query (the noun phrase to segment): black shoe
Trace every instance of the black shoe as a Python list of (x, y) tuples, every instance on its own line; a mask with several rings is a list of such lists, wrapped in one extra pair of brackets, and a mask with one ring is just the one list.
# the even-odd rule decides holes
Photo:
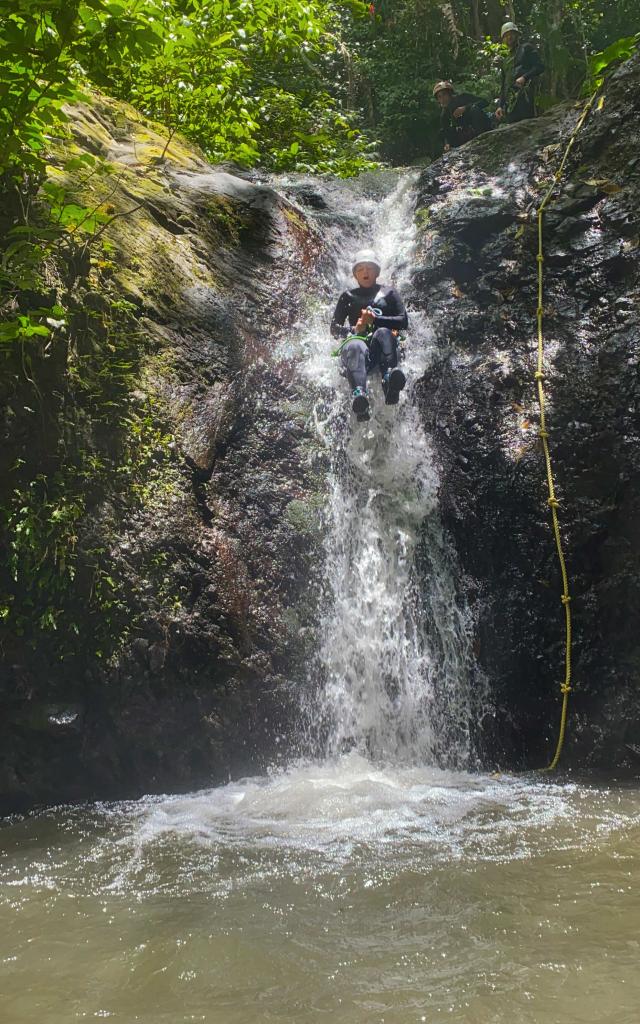
[(406, 381), (404, 374), (398, 367), (386, 372), (383, 379), (383, 390), (385, 397), (385, 404), (392, 405), (398, 404), (400, 391), (405, 387)]
[(352, 408), (357, 417), (358, 421), (364, 421), (369, 420), (370, 416), (368, 398), (363, 389), (358, 387), (359, 388), (354, 389), (353, 396)]

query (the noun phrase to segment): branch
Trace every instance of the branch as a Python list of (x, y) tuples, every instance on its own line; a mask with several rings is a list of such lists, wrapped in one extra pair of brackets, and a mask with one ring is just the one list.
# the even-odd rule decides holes
[(127, 217), (144, 207), (144, 202), (140, 202), (129, 210), (114, 214), (109, 220), (104, 223), (96, 233), (87, 239), (82, 250), (82, 257), (84, 257), (88, 246), (93, 245), (104, 233), (113, 222), (121, 217)]

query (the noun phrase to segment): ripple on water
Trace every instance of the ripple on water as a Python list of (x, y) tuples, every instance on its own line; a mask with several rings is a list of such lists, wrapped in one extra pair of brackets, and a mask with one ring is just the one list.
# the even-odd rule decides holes
[[(175, 1024), (197, 1014), (210, 1024), (315, 1023), (321, 1016), (347, 1024), (405, 1024), (426, 1018), (431, 1023), (554, 1024), (561, 1005), (575, 1024), (635, 1024), (632, 1007), (637, 1004), (637, 886), (640, 797), (637, 791), (599, 789), (521, 777), (494, 778), (429, 768), (385, 767), (354, 754), (330, 762), (294, 764), (287, 770), (196, 793), (84, 808), (58, 808), (7, 826), (0, 863), (0, 930), (4, 981), (0, 1009), (11, 1024), (34, 1024), (46, 1004), (48, 1024), (107, 1013), (128, 1023)], [(609, 1013), (611, 984), (618, 985), (617, 1006)]]
[[(467, 868), (484, 863), (532, 859), (552, 851), (575, 851), (581, 856), (596, 849), (611, 833), (638, 827), (640, 809), (631, 794), (510, 776), (491, 777), (432, 768), (383, 767), (353, 753), (331, 762), (294, 764), (286, 770), (187, 795), (157, 797), (84, 809), (56, 809), (13, 826), (14, 844), (3, 855), (2, 884), (6, 899), (16, 899), (16, 891), (54, 893), (64, 890), (130, 892), (142, 897), (155, 893), (205, 891), (224, 897), (230, 886), (238, 887), (284, 871), (300, 877), (337, 871), (382, 871), (385, 876), (417, 870), (424, 874), (455, 862)], [(44, 832), (50, 839), (42, 850), (35, 837)]]

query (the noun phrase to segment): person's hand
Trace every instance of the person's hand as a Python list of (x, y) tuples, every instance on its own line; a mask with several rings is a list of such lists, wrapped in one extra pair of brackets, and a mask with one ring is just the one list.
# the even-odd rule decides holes
[(521, 76), (516, 79), (514, 84), (519, 88), (525, 87), (526, 83), (526, 78), (523, 76)]
[(505, 114), (504, 108), (500, 107), (498, 107), (495, 112), (495, 115), (496, 119), (500, 121), (504, 118)]
[(458, 118), (462, 117), (465, 112), (466, 108), (465, 106), (461, 106), (456, 108), (453, 112), (453, 116), (454, 118)]
[(374, 323), (374, 314), (365, 308), (361, 309), (361, 314), (355, 326), (356, 332), (360, 333), (362, 331), (366, 329)]

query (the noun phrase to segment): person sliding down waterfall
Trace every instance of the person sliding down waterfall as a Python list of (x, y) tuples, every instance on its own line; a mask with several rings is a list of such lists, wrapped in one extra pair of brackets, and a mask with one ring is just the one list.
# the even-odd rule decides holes
[[(343, 373), (347, 378), (354, 394), (352, 407), (359, 421), (369, 420), (369, 402), (367, 392), (367, 373), (377, 367), (380, 371), (386, 405), (395, 405), (406, 382), (405, 374), (398, 368), (398, 332), (408, 327), (407, 313), (399, 294), (392, 288), (378, 282), (381, 266), (373, 250), (365, 249), (356, 253), (352, 268), (358, 287), (344, 291), (338, 300), (330, 328), (333, 337), (346, 339), (334, 355), (340, 353)], [(347, 319), (350, 326), (344, 326)]]

